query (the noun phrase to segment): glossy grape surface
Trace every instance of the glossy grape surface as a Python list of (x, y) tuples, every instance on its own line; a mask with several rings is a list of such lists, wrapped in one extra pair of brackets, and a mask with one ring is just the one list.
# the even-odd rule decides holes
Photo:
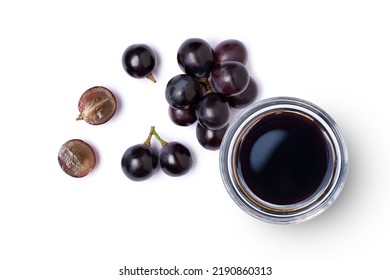
[(210, 46), (205, 40), (197, 38), (186, 39), (179, 48), (177, 55), (177, 60), (180, 67), (185, 73), (194, 77), (198, 78), (208, 76), (212, 69), (214, 65), (214, 55), (213, 50)]
[(171, 176), (180, 176), (186, 174), (191, 168), (193, 163), (190, 151), (185, 146), (180, 143), (176, 142), (170, 142), (160, 149), (159, 155), (159, 159), (161, 170), (165, 173)]
[(232, 96), (227, 96), (226, 99), (229, 104), (232, 108), (239, 109), (241, 109), (247, 107), (247, 106), (255, 101), (258, 95), (258, 86), (257, 84), (252, 77), (251, 77), (248, 85), (246, 89), (242, 92), (236, 95)]
[(215, 63), (219, 63), (227, 61), (236, 61), (241, 63), (245, 65), (247, 61), (248, 54), (245, 46), (241, 41), (233, 39), (229, 39), (221, 42), (214, 48), (215, 56)]
[(95, 125), (99, 125), (105, 123), (112, 118), (116, 111), (116, 100), (114, 96), (110, 90), (104, 87), (100, 86), (96, 86), (89, 89), (83, 93), (79, 100), (78, 107), (80, 114), (76, 120), (83, 120), (90, 124)]
[(66, 142), (62, 145), (58, 154), (58, 161), (60, 166), (64, 172), (70, 176), (77, 178), (85, 177), (87, 175), (92, 171), (95, 166), (96, 162), (96, 156), (94, 151), (92, 147), (87, 143), (82, 140), (78, 139), (73, 139)]
[(216, 92), (222, 93), (228, 96), (237, 94), (243, 91), (248, 85), (250, 77), (244, 65), (238, 62), (232, 61), (222, 62), (221, 64), (217, 64), (213, 69), (210, 76), (210, 81), (211, 85)]
[(197, 119), (195, 109), (194, 107), (183, 109), (176, 108), (169, 106), (168, 111), (169, 116), (173, 123), (180, 126), (188, 126), (194, 123)]
[(227, 130), (229, 125), (227, 125), (224, 127), (218, 130), (211, 130), (203, 126), (199, 123), (197, 123), (196, 130), (196, 136), (198, 141), (203, 148), (210, 150), (217, 150), (219, 149), (222, 142), (224, 136)]
[(209, 93), (202, 97), (196, 109), (196, 113), (198, 120), (201, 124), (209, 129), (216, 130), (220, 129), (227, 125), (229, 121), (231, 112), (230, 107), (225, 98), (222, 94), (213, 92), (215, 93)]
[(121, 163), (122, 169), (125, 175), (130, 179), (134, 181), (141, 181), (146, 179), (152, 176), (157, 167), (158, 161), (157, 156), (150, 146), (142, 144), (138, 144), (131, 147), (126, 150), (122, 157)]
[(124, 52), (122, 56), (122, 63), (123, 67), (127, 73), (131, 76), (135, 78), (142, 78), (146, 77), (151, 74), (155, 67), (156, 63), (156, 56), (152, 48), (144, 44), (135, 44), (128, 47)]
[(166, 99), (169, 105), (176, 108), (188, 108), (191, 106), (196, 104), (199, 100), (201, 96), (201, 89), (200, 85), (196, 79), (188, 75), (182, 74), (183, 75), (178, 75), (172, 78), (167, 84), (165, 94)]

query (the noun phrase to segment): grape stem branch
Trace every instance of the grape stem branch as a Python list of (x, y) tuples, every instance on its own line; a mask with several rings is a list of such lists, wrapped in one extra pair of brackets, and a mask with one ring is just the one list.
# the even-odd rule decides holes
[(153, 74), (151, 73), (147, 75), (147, 79), (148, 79), (154, 83), (156, 83), (156, 80)]
[(158, 135), (158, 134), (155, 129), (155, 126), (151, 126), (149, 134), (147, 138), (144, 143), (144, 145), (149, 146), (150, 148), (151, 144), (151, 140), (153, 136), (159, 141), (162, 147), (164, 147), (169, 143), (165, 141)]
[(203, 78), (198, 78), (198, 81), (204, 89), (205, 89), (206, 93), (211, 93), (213, 91), (210, 84), (209, 79), (208, 77), (201, 77)]

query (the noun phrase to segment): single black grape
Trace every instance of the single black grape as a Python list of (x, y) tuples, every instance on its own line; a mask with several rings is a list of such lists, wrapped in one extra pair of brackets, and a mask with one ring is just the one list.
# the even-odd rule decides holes
[(219, 149), (224, 136), (227, 130), (229, 125), (217, 130), (211, 130), (203, 126), (199, 123), (197, 123), (196, 130), (196, 136), (200, 145), (206, 149), (210, 150), (214, 150), (214, 151)]
[(201, 124), (209, 129), (216, 130), (220, 129), (227, 125), (229, 121), (231, 112), (230, 107), (225, 98), (222, 94), (213, 92), (209, 93), (202, 97), (196, 109), (196, 113), (198, 120)]
[(173, 77), (167, 84), (165, 93), (166, 99), (170, 106), (177, 108), (188, 108), (193, 105), (194, 105), (199, 101), (201, 94), (201, 89), (200, 85), (196, 79), (188, 75), (183, 74)]
[(180, 108), (176, 108), (169, 106), (168, 111), (169, 116), (173, 123), (180, 126), (188, 126), (194, 123), (197, 119), (195, 109), (196, 108), (192, 107), (183, 109)]
[(154, 82), (157, 82), (153, 76), (152, 72), (155, 68), (156, 64), (156, 57), (155, 53), (152, 48), (144, 44), (133, 44), (127, 48), (124, 52), (122, 56), (122, 64), (126, 72), (131, 76), (135, 78), (142, 78), (146, 77)]
[(204, 77), (209, 75), (214, 65), (214, 55), (213, 50), (210, 46), (205, 40), (197, 38), (191, 38), (183, 42), (179, 48), (177, 55), (178, 64), (183, 71), (187, 74), (197, 78)]
[(248, 85), (246, 89), (242, 92), (236, 95), (232, 96), (227, 96), (226, 99), (229, 104), (232, 108), (241, 109), (246, 107), (254, 101), (256, 100), (258, 93), (258, 88), (257, 84), (252, 77), (251, 77)]
[(245, 46), (241, 41), (233, 39), (229, 39), (221, 42), (214, 48), (215, 58), (215, 63), (219, 63), (227, 61), (236, 61), (241, 63), (245, 65), (247, 61), (247, 51)]
[(131, 147), (126, 150), (122, 157), (121, 163), (122, 169), (125, 175), (130, 179), (134, 181), (141, 181), (146, 179), (152, 176), (157, 167), (158, 160), (157, 156), (150, 146), (143, 144), (138, 144)]
[(248, 85), (250, 77), (244, 65), (241, 63), (233, 61), (228, 61), (216, 65), (213, 69), (210, 76), (210, 81), (211, 85), (215, 91), (222, 93), (228, 96), (237, 94), (243, 91)]
[(169, 142), (160, 149), (159, 155), (159, 159), (161, 170), (165, 173), (171, 176), (180, 176), (186, 174), (190, 169), (193, 163), (190, 151), (183, 144), (176, 142)]

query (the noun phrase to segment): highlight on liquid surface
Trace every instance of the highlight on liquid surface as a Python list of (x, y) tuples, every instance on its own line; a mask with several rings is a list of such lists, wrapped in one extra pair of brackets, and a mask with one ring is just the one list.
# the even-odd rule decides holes
[(251, 124), (243, 133), (236, 149), (235, 155), (238, 175), (243, 185), (244, 193), (246, 188), (261, 200), (276, 205), (289, 205), (303, 201), (317, 192), (323, 185), (327, 183), (332, 175), (333, 163), (332, 148), (320, 124), (309, 118), (297, 112), (284, 110), (278, 110), (261, 117)]

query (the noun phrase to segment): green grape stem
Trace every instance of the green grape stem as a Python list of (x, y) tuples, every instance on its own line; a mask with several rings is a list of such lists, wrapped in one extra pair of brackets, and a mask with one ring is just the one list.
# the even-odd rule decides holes
[(208, 77), (201, 77), (203, 78), (198, 78), (198, 81), (201, 85), (206, 91), (206, 93), (210, 93), (214, 91), (212, 89), (210, 83), (210, 82)]
[(150, 148), (151, 144), (151, 140), (153, 136), (159, 141), (162, 147), (164, 147), (169, 143), (165, 141), (158, 135), (158, 134), (155, 129), (155, 126), (151, 126), (149, 134), (147, 138), (144, 143), (144, 145), (149, 146)]
[(84, 116), (80, 113), (76, 119), (77, 121), (82, 120), (84, 120)]
[(144, 146), (145, 145), (149, 147), (151, 146), (151, 139), (153, 135), (154, 130), (154, 126), (151, 126), (149, 134), (147, 138), (144, 142)]
[(153, 74), (151, 73), (147, 75), (147, 79), (148, 79), (154, 83), (156, 83), (157, 82)]

